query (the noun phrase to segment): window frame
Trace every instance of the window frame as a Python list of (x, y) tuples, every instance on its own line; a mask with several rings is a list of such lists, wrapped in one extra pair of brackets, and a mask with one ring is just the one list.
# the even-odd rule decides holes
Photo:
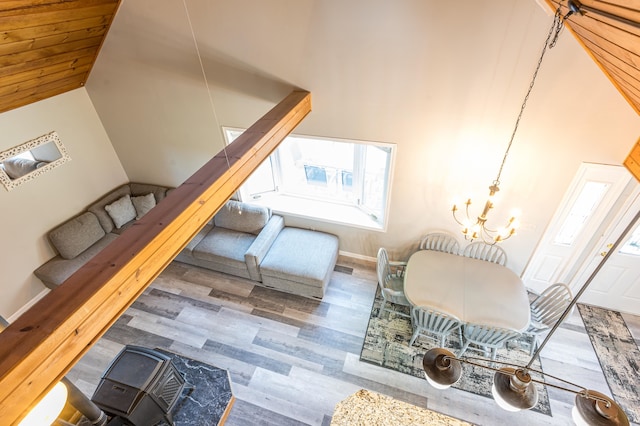
[[(251, 194), (247, 191), (246, 182), (239, 187), (237, 193), (240, 200), (244, 202), (265, 205), (271, 207), (275, 212), (327, 222), (335, 223), (384, 232), (387, 229), (392, 185), (397, 145), (392, 143), (368, 141), (299, 134), (291, 133), (288, 137), (350, 144), (354, 145), (353, 169), (351, 173), (351, 185), (353, 193), (353, 201), (338, 199), (332, 199), (327, 196), (320, 196), (316, 194), (304, 194), (288, 191), (287, 186), (283, 181), (282, 164), (280, 146), (265, 160), (270, 162), (271, 175), (273, 180), (273, 186), (269, 189)], [(386, 162), (384, 166), (382, 204), (380, 208), (383, 217), (379, 219), (374, 209), (364, 203), (365, 194), (366, 152), (369, 146), (377, 147), (386, 152)], [(321, 203), (327, 205), (331, 205), (333, 209), (357, 209), (357, 213), (349, 212), (349, 220), (341, 220), (327, 217), (332, 215), (295, 213), (280, 206), (273, 200), (288, 198), (307, 200), (311, 204)], [(245, 130), (241, 128), (222, 126), (223, 135), (227, 146)], [(345, 170), (341, 168), (336, 168), (336, 179), (340, 179), (340, 188), (342, 188), (342, 175)], [(353, 219), (360, 215), (362, 220)]]

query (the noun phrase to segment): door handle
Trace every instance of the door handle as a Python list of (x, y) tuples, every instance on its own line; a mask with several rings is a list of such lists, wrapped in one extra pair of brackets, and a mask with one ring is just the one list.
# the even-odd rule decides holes
[[(606, 247), (607, 249), (611, 249), (613, 247), (613, 243), (610, 243), (606, 245)], [(608, 250), (607, 251), (603, 251), (599, 254), (603, 257), (607, 255), (606, 254), (608, 253)]]

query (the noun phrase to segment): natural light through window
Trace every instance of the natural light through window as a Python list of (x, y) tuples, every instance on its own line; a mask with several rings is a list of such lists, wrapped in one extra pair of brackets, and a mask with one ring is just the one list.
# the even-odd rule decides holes
[[(272, 155), (260, 165), (240, 188), (242, 201), (266, 205), (278, 212), (375, 229), (384, 229), (394, 151), (394, 144), (324, 138), (298, 135), (290, 135), (283, 141)], [(223, 128), (226, 139), (229, 144), (242, 133), (241, 129)]]
[(619, 251), (624, 254), (631, 255), (640, 256), (640, 226), (637, 226), (635, 230), (629, 239), (625, 243)]
[(565, 245), (572, 245), (589, 218), (594, 212), (601, 201), (610, 184), (600, 182), (588, 181), (584, 186), (570, 211), (561, 228), (554, 240), (554, 244)]

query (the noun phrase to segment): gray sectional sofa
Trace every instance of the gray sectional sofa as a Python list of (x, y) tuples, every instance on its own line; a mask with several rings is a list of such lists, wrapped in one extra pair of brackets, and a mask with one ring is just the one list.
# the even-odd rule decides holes
[[(334, 235), (316, 231), (285, 226), (283, 217), (272, 214), (270, 209), (231, 200), (227, 202), (207, 225), (193, 238), (176, 258), (177, 261), (249, 279), (264, 286), (286, 292), (319, 299), (323, 297), (338, 256), (338, 238)], [(47, 236), (58, 254), (33, 272), (49, 289), (58, 286), (150, 209), (162, 200), (170, 189), (154, 185), (131, 183), (115, 189), (88, 207), (86, 211), (52, 230)]]
[(285, 226), (283, 218), (278, 215), (273, 215), (270, 209), (231, 200), (226, 203), (214, 217), (212, 221), (202, 229), (176, 258), (178, 261), (251, 279), (264, 286), (286, 292), (319, 299), (323, 297), (338, 256), (338, 238), (333, 234)]
[(90, 205), (83, 213), (65, 222), (48, 233), (49, 240), (58, 255), (35, 270), (34, 274), (48, 287), (53, 289), (62, 283), (116, 238), (151, 208), (164, 199), (169, 189), (161, 186), (137, 183), (129, 183), (118, 187)]

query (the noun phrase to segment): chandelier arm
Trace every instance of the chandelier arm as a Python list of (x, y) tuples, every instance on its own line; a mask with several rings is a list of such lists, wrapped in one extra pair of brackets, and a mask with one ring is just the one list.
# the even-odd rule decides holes
[[(499, 231), (496, 229), (492, 229), (485, 226), (484, 229), (489, 233), (496, 233)], [(509, 221), (507, 221), (505, 228), (509, 228), (509, 227), (511, 224), (511, 222)], [(506, 239), (505, 237), (504, 239)]]
[(464, 224), (459, 220), (458, 219), (456, 215), (456, 213), (457, 209), (453, 209), (455, 210), (452, 210), (453, 217), (454, 219), (459, 225), (464, 226)]
[(449, 361), (454, 360), (463, 363), (479, 367), (506, 375), (511, 376), (512, 374), (504, 370), (469, 360), (479, 360), (507, 366), (515, 367), (526, 372), (527, 374), (531, 371), (554, 379), (580, 389), (579, 391), (555, 384), (529, 376), (530, 381), (532, 382), (562, 390), (590, 399), (604, 403), (608, 407), (611, 405), (609, 400), (590, 393), (586, 388), (566, 380), (529, 367), (525, 368), (517, 364), (509, 363), (501, 361), (489, 360), (482, 358), (475, 357), (459, 358), (458, 357), (445, 355), (442, 361)]
[[(486, 240), (484, 237), (482, 238), (485, 243), (485, 244), (494, 245), (498, 242), (497, 237), (500, 237), (500, 241), (502, 241), (507, 238), (501, 238), (500, 234), (499, 234), (498, 230), (493, 230), (484, 226), (483, 225), (482, 230), (483, 235), (486, 235)], [(492, 236), (492, 233), (497, 235), (496, 236), (496, 237)]]
[[(504, 241), (510, 238), (513, 234), (509, 232), (504, 236), (500, 235), (497, 229), (491, 229), (483, 225), (482, 230), (482, 235), (486, 234), (487, 238), (486, 240), (483, 236), (482, 240), (487, 244), (492, 245), (496, 244), (497, 241), (495, 239), (491, 234), (496, 234), (500, 237), (500, 241)], [(509, 221), (505, 227), (505, 229), (508, 229), (511, 224)], [(487, 239), (491, 240), (491, 242), (487, 241)]]
[(481, 234), (481, 238), (485, 244), (494, 245), (496, 242), (489, 232), (494, 232), (496, 231), (491, 231), (486, 228), (483, 226), (480, 233)]
[(471, 204), (469, 200), (466, 204), (466, 210), (465, 208), (467, 220), (471, 221), (470, 220), (469, 209), (470, 204)]

